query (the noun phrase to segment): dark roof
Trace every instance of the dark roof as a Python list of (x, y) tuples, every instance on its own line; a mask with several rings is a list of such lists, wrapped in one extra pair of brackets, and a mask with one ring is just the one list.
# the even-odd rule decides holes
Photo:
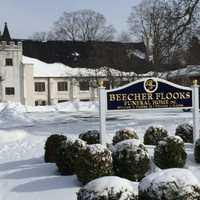
[(23, 42), (23, 55), (30, 57), (36, 58), (43, 61), (47, 63), (52, 63), (59, 62), (72, 67), (78, 67), (97, 68), (105, 66), (117, 69), (124, 71), (140, 71), (145, 68), (144, 66), (148, 64), (146, 60), (139, 57), (135, 54), (131, 54), (131, 52), (137, 50), (146, 55), (146, 50), (145, 46), (143, 42), (135, 43), (106, 42), (88, 41), (90, 42), (72, 41), (50, 41), (44, 42), (28, 40), (19, 40)]
[(8, 41), (6, 42), (11, 41), (11, 39), (9, 31), (7, 25), (6, 21), (5, 23), (4, 30), (2, 35), (1, 38), (2, 41)]

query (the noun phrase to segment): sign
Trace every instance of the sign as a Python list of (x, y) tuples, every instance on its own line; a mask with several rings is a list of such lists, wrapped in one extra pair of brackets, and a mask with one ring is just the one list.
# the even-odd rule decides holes
[(147, 79), (143, 79), (113, 90), (106, 91), (107, 95), (107, 110), (119, 110), (140, 109), (144, 109), (165, 108), (192, 108), (192, 89), (188, 87), (184, 87), (161, 79), (155, 78), (149, 78)]
[(120, 111), (124, 110), (145, 109), (168, 108), (192, 108), (193, 116), (193, 133), (194, 143), (199, 137), (199, 86), (195, 80), (192, 88), (188, 87), (184, 87), (159, 78), (145, 78), (147, 79), (142, 79), (118, 88), (111, 90), (106, 91), (103, 86), (99, 88), (99, 106), (100, 128), (100, 138), (101, 144), (106, 144), (106, 111)]

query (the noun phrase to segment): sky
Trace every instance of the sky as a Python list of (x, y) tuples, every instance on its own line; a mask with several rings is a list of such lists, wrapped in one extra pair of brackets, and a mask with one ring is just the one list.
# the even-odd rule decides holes
[(6, 23), (7, 21), (10, 32), (12, 38), (20, 38), (25, 39), (31, 36), (35, 32), (47, 31), (51, 28), (53, 23), (61, 16), (64, 11), (70, 12), (71, 11), (75, 11), (81, 9), (91, 9), (101, 13), (106, 17), (108, 24), (112, 24), (114, 26), (118, 33), (128, 30), (127, 19), (131, 11), (131, 7), (138, 4), (142, 0), (0, 0), (1, 4), (0, 9), (0, 29), (2, 33), (5, 21)]

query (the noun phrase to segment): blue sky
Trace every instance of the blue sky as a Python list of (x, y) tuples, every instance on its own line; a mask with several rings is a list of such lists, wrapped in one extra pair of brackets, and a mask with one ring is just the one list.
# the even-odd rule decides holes
[(113, 24), (118, 32), (124, 31), (128, 30), (126, 22), (131, 10), (131, 7), (139, 3), (142, 0), (2, 0), (0, 8), (0, 29), (3, 30), (4, 22), (7, 21), (12, 37), (17, 38), (26, 38), (34, 32), (41, 31), (48, 31), (54, 22), (61, 16), (64, 11), (74, 11), (80, 9), (92, 9), (101, 13), (106, 17), (108, 24)]

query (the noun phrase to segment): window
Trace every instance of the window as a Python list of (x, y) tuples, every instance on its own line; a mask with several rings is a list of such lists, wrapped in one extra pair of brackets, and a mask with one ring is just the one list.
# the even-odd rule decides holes
[(68, 91), (68, 82), (58, 82), (57, 85), (57, 90), (60, 91)]
[(58, 100), (58, 103), (68, 102), (68, 100)]
[(91, 100), (89, 99), (80, 99), (80, 101), (85, 102), (87, 102)]
[(13, 87), (6, 87), (5, 90), (5, 94), (8, 95), (14, 95), (15, 93), (15, 88)]
[(89, 82), (87, 81), (80, 81), (79, 83), (80, 91), (88, 91), (89, 89)]
[(13, 66), (13, 60), (10, 58), (6, 58), (5, 63), (6, 66)]
[(46, 101), (44, 100), (36, 100), (35, 102), (35, 106), (45, 106), (46, 105)]
[(44, 92), (45, 90), (45, 82), (35, 82), (35, 91), (38, 92)]

